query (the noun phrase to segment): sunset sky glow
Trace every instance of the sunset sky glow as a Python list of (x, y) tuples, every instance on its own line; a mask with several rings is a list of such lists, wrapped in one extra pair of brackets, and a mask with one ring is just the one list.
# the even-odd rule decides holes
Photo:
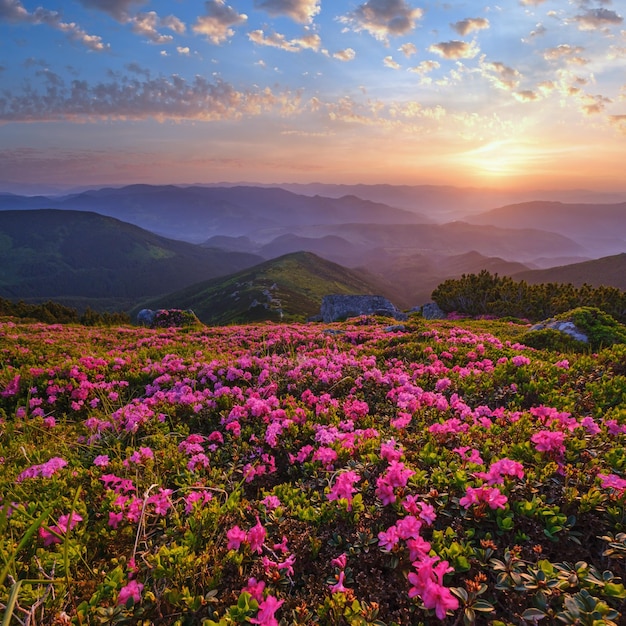
[(299, 182), (421, 184), (548, 189), (567, 188), (626, 191), (626, 6), (616, 0), (504, 0), (500, 2), (421, 2), (414, 0), (208, 0), (204, 2), (147, 0), (83, 0), (39, 2), (0, 0), (0, 191), (18, 186), (99, 186), (130, 183)]

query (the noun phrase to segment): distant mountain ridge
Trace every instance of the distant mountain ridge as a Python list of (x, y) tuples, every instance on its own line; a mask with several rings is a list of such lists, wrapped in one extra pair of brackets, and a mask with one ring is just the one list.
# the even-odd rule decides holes
[(504, 228), (540, 228), (548, 231), (560, 233), (578, 242), (593, 256), (606, 256), (626, 251), (626, 202), (607, 204), (593, 204), (535, 201), (504, 206), (474, 216), (468, 219), (470, 223), (482, 225), (492, 225)]
[(517, 280), (524, 280), (530, 284), (551, 283), (570, 283), (577, 287), (581, 287), (585, 283), (595, 287), (610, 286), (626, 291), (626, 253), (605, 257), (585, 262), (539, 270), (532, 270), (517, 272), (511, 276)]
[(103, 188), (60, 197), (0, 195), (0, 210), (19, 210), (48, 208), (89, 211), (116, 218), (161, 235), (194, 243), (200, 243), (215, 235), (237, 236), (254, 234), (256, 241), (268, 241), (295, 228), (320, 224), (335, 224), (347, 222), (388, 223), (424, 223), (432, 221), (424, 215), (347, 195), (340, 198), (311, 197), (300, 195), (278, 188), (242, 187), (195, 187), (133, 185), (120, 188)]

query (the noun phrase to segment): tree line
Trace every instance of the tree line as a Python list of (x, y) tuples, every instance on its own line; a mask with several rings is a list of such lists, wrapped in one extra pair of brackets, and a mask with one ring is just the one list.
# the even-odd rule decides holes
[(88, 307), (82, 314), (75, 309), (50, 300), (39, 304), (30, 304), (23, 301), (14, 302), (0, 297), (0, 317), (14, 317), (22, 320), (35, 321), (51, 324), (59, 323), (64, 324), (81, 324), (87, 326), (109, 326), (130, 323), (130, 318), (127, 313), (117, 312), (97, 312)]
[(493, 274), (483, 269), (480, 273), (465, 275), (458, 279), (449, 279), (440, 284), (432, 293), (432, 298), (445, 313), (455, 312), (472, 316), (516, 317), (534, 322), (549, 318), (578, 307), (595, 307), (607, 313), (621, 323), (626, 323), (626, 292), (614, 287), (604, 286), (594, 287), (588, 284), (577, 287), (571, 284), (549, 283), (529, 284), (525, 281), (516, 281), (509, 277)]

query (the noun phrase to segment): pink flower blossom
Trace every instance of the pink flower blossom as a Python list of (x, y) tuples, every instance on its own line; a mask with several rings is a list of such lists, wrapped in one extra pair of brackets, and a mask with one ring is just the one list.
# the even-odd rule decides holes
[(357, 490), (354, 486), (354, 483), (360, 481), (360, 477), (355, 471), (347, 471), (338, 475), (331, 490), (327, 495), (327, 499), (333, 501), (343, 499), (347, 500), (348, 505), (346, 506), (349, 512), (351, 509), (352, 497)]
[(330, 587), (331, 593), (344, 593), (350, 590), (344, 586), (345, 573), (342, 569), (336, 577), (338, 582)]
[(281, 607), (285, 600), (277, 600), (274, 596), (268, 595), (264, 600), (259, 603), (259, 612), (255, 618), (249, 618), (250, 623), (254, 624), (258, 624), (261, 626), (280, 626), (275, 616), (275, 612)]
[(117, 605), (125, 605), (132, 599), (133, 603), (138, 603), (141, 599), (141, 594), (145, 585), (134, 580), (130, 580), (128, 584), (121, 588), (118, 597)]
[(260, 554), (262, 551), (262, 549), (266, 535), (266, 532), (257, 517), (257, 524), (247, 532), (247, 540), (250, 545), (251, 551), (256, 552)]
[(241, 590), (248, 593), (249, 593), (253, 599), (260, 603), (263, 599), (263, 591), (265, 587), (265, 581), (258, 581), (253, 577), (248, 580), (248, 583), (246, 587)]
[(535, 445), (536, 450), (540, 452), (553, 452), (561, 456), (565, 451), (564, 443), (565, 435), (562, 431), (552, 431), (544, 430), (536, 433), (531, 437), (531, 440)]
[(247, 537), (246, 532), (240, 529), (238, 525), (236, 525), (227, 531), (227, 535), (228, 541), (227, 548), (230, 550), (239, 550), (241, 544), (245, 542)]

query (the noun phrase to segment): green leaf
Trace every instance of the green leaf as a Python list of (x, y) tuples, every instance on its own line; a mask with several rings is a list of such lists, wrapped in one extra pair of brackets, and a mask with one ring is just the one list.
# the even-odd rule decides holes
[(526, 621), (535, 622), (535, 623), (546, 617), (547, 614), (540, 610), (535, 608), (530, 608), (523, 611), (522, 618)]

